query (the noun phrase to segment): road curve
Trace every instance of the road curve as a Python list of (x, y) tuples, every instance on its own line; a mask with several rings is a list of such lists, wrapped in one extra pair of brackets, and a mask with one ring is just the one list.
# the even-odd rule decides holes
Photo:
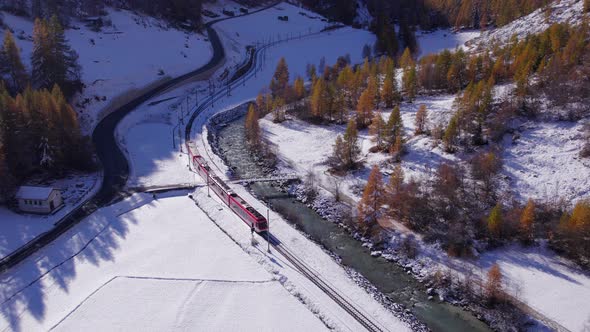
[(0, 261), (0, 274), (16, 265), (38, 250), (55, 240), (69, 229), (100, 208), (108, 205), (112, 202), (122, 198), (129, 194), (124, 190), (129, 176), (129, 165), (125, 155), (118, 146), (115, 136), (116, 127), (123, 118), (136, 108), (151, 98), (185, 81), (193, 78), (218, 66), (225, 59), (225, 51), (217, 32), (211, 27), (216, 23), (237, 17), (249, 15), (273, 7), (282, 1), (277, 1), (258, 10), (241, 15), (218, 19), (207, 23), (205, 27), (213, 49), (213, 56), (207, 64), (195, 70), (167, 81), (153, 88), (122, 106), (106, 116), (101, 120), (93, 131), (92, 140), (95, 147), (96, 154), (103, 168), (103, 181), (100, 189), (97, 194), (81, 206), (75, 209), (63, 219), (58, 222), (54, 228), (24, 245)]

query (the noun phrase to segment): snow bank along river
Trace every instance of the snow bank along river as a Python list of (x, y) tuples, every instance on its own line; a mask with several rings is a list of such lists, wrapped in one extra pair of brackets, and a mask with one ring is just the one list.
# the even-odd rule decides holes
[[(412, 313), (434, 331), (489, 331), (488, 327), (477, 319), (470, 313), (452, 305), (435, 301), (429, 301), (424, 286), (409, 275), (399, 266), (380, 257), (376, 258), (370, 256), (370, 250), (364, 247), (338, 226), (322, 218), (314, 211), (279, 189), (268, 183), (256, 183), (249, 187), (255, 195), (269, 204), (273, 210), (279, 213), (293, 225), (328, 250), (341, 258), (342, 264), (353, 269), (358, 272), (374, 285), (377, 289), (394, 301), (402, 304), (411, 309)], [(264, 177), (269, 170), (257, 161), (244, 146), (244, 117), (240, 117), (217, 129), (208, 139), (214, 140), (220, 155), (239, 178), (253, 178)]]

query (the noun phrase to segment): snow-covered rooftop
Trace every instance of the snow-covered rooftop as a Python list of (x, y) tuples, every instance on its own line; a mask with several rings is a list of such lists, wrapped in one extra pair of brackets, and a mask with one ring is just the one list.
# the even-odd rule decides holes
[(50, 195), (53, 191), (58, 189), (51, 187), (29, 186), (21, 186), (18, 191), (16, 195), (16, 199), (29, 199), (44, 200), (48, 199)]

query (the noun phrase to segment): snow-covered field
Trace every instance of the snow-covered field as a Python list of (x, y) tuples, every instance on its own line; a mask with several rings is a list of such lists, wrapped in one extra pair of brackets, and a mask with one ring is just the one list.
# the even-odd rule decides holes
[(27, 331), (56, 329), (65, 331), (89, 329), (128, 330), (146, 329), (151, 330), (277, 330), (325, 330), (325, 325), (294, 297), (287, 292), (273, 275), (267, 272), (214, 225), (204, 213), (181, 191), (153, 200), (150, 195), (138, 194), (92, 215), (53, 243), (10, 271), (0, 275), (0, 328), (4, 330)]
[(469, 42), (475, 38), (478, 38), (482, 33), (478, 30), (466, 30), (454, 32), (449, 29), (440, 29), (433, 31), (419, 31), (415, 36), (420, 47), (418, 56), (426, 55), (432, 53), (437, 53), (443, 50), (450, 50), (452, 51), (458, 48), (462, 48), (466, 49)]
[[(233, 19), (221, 22), (215, 25), (215, 28), (222, 40), (226, 53), (227, 63), (230, 67), (242, 63), (245, 59), (246, 47), (263, 44), (289, 37), (294, 37), (311, 33), (319, 32), (328, 25), (320, 15), (287, 3), (282, 3), (271, 8), (254, 14)], [(288, 21), (283, 21), (278, 19), (279, 16), (288, 16)], [(353, 45), (356, 42), (355, 37), (351, 36)]]
[[(134, 89), (140, 89), (166, 76), (176, 76), (196, 69), (208, 62), (212, 54), (212, 49), (206, 37), (195, 33), (188, 33), (167, 27), (165, 22), (139, 15), (129, 11), (109, 9), (106, 21), (111, 20), (112, 26), (106, 26), (99, 32), (93, 31), (80, 22), (74, 22), (75, 28), (66, 30), (66, 36), (72, 48), (79, 53), (79, 62), (82, 67), (82, 79), (86, 86), (83, 95), (77, 99), (77, 109), (85, 132), (90, 133), (100, 118), (116, 97), (124, 95)], [(30, 57), (32, 50), (32, 40), (33, 22), (4, 12), (3, 22), (14, 32), (17, 44), (21, 49), (21, 55), (26, 65), (30, 68)]]
[[(100, 174), (74, 174), (66, 178), (47, 182), (38, 183), (60, 189), (65, 206), (53, 214), (47, 216), (30, 214), (21, 214), (13, 211), (4, 206), (0, 206), (0, 259), (3, 258), (41, 234), (49, 230), (54, 227), (54, 223), (58, 221), (89, 198), (99, 189), (102, 179)], [(37, 184), (34, 180), (31, 184)]]
[(576, 267), (570, 262), (558, 256), (553, 252), (543, 246), (528, 248), (515, 245), (510, 247), (485, 253), (478, 259), (475, 269), (482, 268), (485, 272), (494, 263), (498, 264), (506, 278), (512, 286), (512, 293), (533, 308), (561, 324), (572, 331), (587, 331), (590, 327), (590, 276)]

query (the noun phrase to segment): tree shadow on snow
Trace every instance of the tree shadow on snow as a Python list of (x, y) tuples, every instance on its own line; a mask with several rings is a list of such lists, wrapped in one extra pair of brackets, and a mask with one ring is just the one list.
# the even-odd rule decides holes
[(132, 214), (118, 215), (148, 204), (153, 204), (151, 195), (142, 194), (132, 196), (116, 204), (102, 209), (83, 220), (52, 243), (30, 257), (20, 264), (0, 275), (0, 313), (8, 324), (7, 328), (13, 331), (22, 331), (21, 321), (27, 313), (40, 322), (44, 320), (46, 313), (47, 290), (57, 287), (68, 294), (70, 283), (76, 278), (78, 265), (90, 263), (95, 266), (99, 266), (104, 262), (115, 260), (115, 253), (128, 235), (130, 224), (136, 224), (140, 221), (135, 219)]

